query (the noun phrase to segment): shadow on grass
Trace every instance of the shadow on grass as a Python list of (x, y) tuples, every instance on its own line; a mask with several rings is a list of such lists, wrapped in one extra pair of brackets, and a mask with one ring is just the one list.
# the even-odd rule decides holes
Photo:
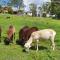
[(16, 44), (22, 46), (20, 47), (24, 47), (25, 42), (23, 41), (25, 40), (21, 40), (17, 39), (16, 42)]
[[(38, 49), (41, 50), (47, 50), (47, 47), (41, 46), (39, 46)], [(33, 46), (29, 49), (36, 50), (35, 46)]]

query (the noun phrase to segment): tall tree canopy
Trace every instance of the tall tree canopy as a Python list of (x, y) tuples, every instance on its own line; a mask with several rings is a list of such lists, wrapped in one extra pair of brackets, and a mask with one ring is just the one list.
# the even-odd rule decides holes
[(8, 5), (13, 6), (19, 6), (19, 7), (23, 6), (23, 0), (11, 0), (8, 4)]
[(51, 7), (51, 14), (56, 14), (59, 19), (60, 17), (60, 0), (52, 0)]
[(33, 3), (30, 4), (30, 9), (32, 13), (32, 16), (36, 16), (36, 11), (37, 5)]

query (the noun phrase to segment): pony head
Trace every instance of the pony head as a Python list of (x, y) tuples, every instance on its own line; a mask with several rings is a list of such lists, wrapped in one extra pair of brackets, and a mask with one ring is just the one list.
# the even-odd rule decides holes
[(24, 48), (25, 46), (25, 51), (28, 52), (29, 52), (29, 48), (32, 46), (28, 43), (25, 43)]

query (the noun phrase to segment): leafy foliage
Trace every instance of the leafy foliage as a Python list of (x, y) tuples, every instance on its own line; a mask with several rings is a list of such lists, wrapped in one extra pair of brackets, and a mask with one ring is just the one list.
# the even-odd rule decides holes
[(60, 19), (60, 5), (59, 1), (55, 1), (57, 2), (53, 1), (51, 4), (51, 14), (56, 14), (58, 19), (59, 17)]
[(11, 7), (8, 7), (8, 12), (9, 14), (13, 14), (13, 11)]
[(33, 3), (30, 4), (30, 9), (32, 13), (32, 16), (36, 16), (36, 11), (37, 5)]
[(11, 0), (8, 4), (8, 5), (13, 6), (19, 6), (19, 7), (23, 6), (23, 0)]

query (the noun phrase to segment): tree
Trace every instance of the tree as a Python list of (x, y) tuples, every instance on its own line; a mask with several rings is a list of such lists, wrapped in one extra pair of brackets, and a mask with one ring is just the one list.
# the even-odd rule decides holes
[(23, 2), (23, 0), (12, 0), (7, 4), (10, 6), (19, 6), (19, 8), (24, 5)]
[(59, 17), (60, 19), (60, 0), (52, 0), (51, 7), (51, 14), (56, 14), (58, 19)]
[(47, 15), (50, 11), (50, 7), (51, 3), (49, 2), (45, 2), (47, 3), (43, 3), (42, 8), (43, 12), (42, 16), (45, 17), (46, 17), (46, 13)]
[(0, 6), (0, 10), (2, 8), (1, 4)]
[(43, 7), (43, 12), (49, 13), (50, 9), (51, 3), (48, 2), (44, 3), (43, 4), (42, 9)]
[(32, 16), (36, 16), (36, 11), (37, 5), (33, 3), (31, 3), (30, 6), (30, 11), (32, 12)]
[(0, 14), (1, 12), (2, 6), (0, 4)]

